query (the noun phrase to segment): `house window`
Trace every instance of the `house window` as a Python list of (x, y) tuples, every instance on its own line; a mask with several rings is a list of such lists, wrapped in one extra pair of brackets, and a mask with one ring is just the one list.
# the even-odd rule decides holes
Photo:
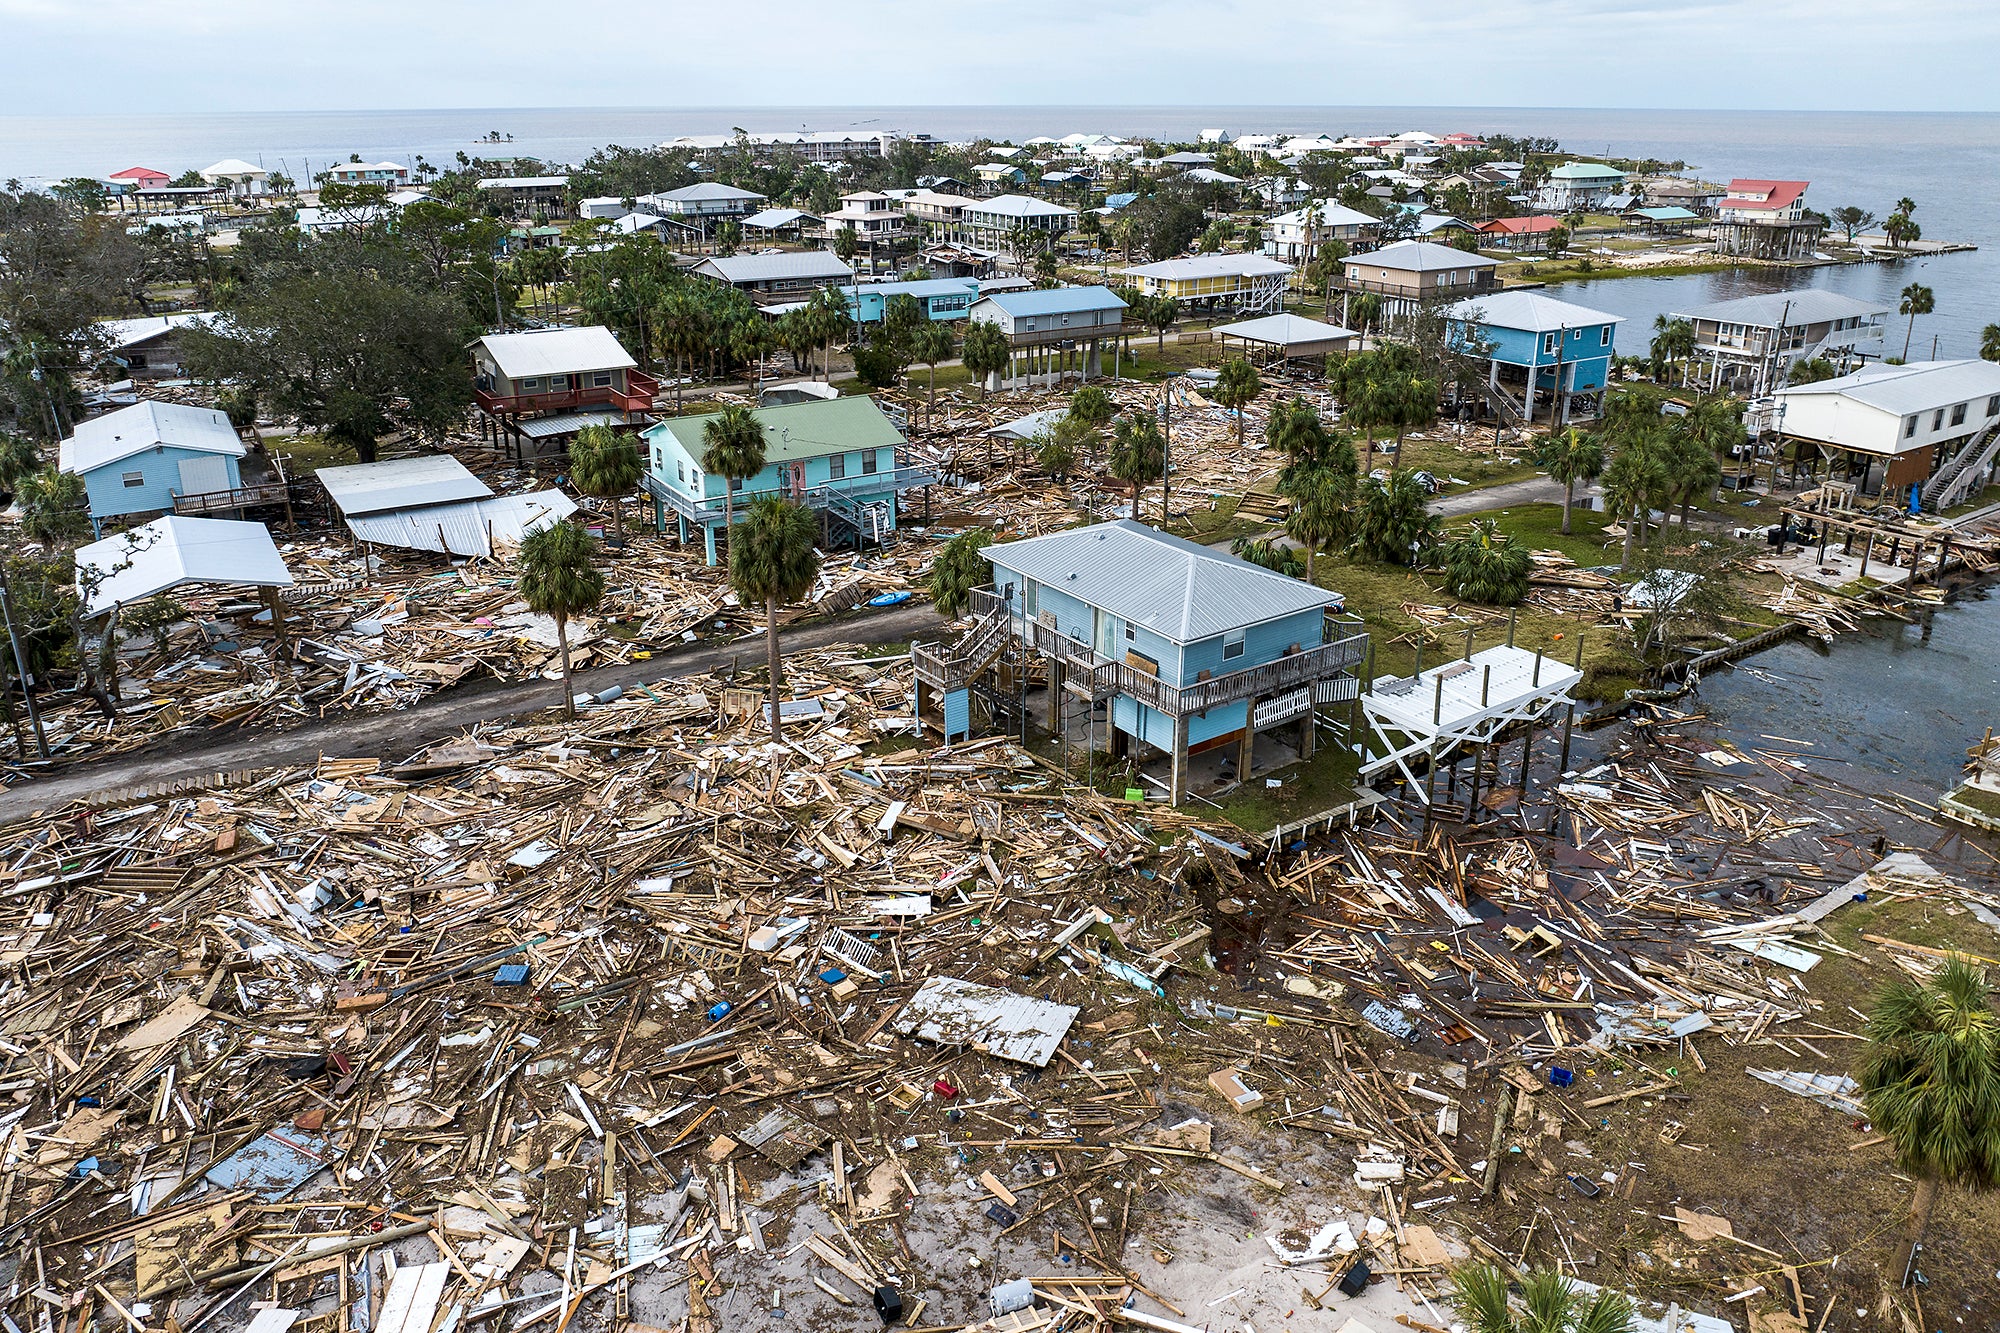
[(1551, 333), (1544, 336), (1543, 352), (1548, 355), (1556, 355), (1559, 345), (1559, 334)]
[(1136, 642), (1136, 629), (1132, 622), (1126, 621), (1124, 624), (1124, 637), (1127, 641)]
[(1613, 330), (1611, 326), (1606, 326), (1601, 330), (1600, 346), (1607, 347), (1611, 346)]
[(550, 375), (550, 389), (556, 391), (563, 390), (568, 387), (569, 376), (565, 374)]
[(698, 468), (692, 468), (690, 471), (690, 484), (692, 489), (697, 493), (701, 492), (702, 486), (702, 477)]
[(829, 478), (834, 479), (844, 479), (846, 475), (846, 455), (837, 453), (828, 456), (829, 470)]
[(1965, 423), (1969, 404), (1963, 403), (1953, 406), (1950, 424), (1956, 427)]
[(539, 391), (541, 387), (541, 381), (539, 377), (532, 377), (521, 380), (519, 386), (520, 390), (525, 393), (531, 393)]
[(1023, 327), (1025, 331), (1033, 331), (1036, 326), (1034, 318), (1026, 318), (1023, 323)]
[(1934, 411), (1933, 420), (1931, 429), (1935, 431), (1943, 428), (1944, 408), (1939, 408)]
[(1990, 416), (2000, 415), (2000, 393), (1987, 399), (1985, 415)]
[(612, 375), (608, 372), (597, 372), (592, 379), (592, 386), (600, 388), (610, 387), (612, 383)]
[(1903, 438), (1912, 438), (1916, 433), (1918, 422), (1918, 418), (1915, 414), (1905, 417)]
[(145, 483), (144, 473), (140, 470), (122, 473), (122, 483), (124, 487), (130, 489), (143, 487)]
[(875, 475), (878, 471), (878, 456), (873, 450), (865, 452), (862, 456), (862, 470), (864, 475)]
[(1223, 636), (1222, 656), (1225, 661), (1241, 658), (1245, 652), (1245, 631), (1237, 631)]

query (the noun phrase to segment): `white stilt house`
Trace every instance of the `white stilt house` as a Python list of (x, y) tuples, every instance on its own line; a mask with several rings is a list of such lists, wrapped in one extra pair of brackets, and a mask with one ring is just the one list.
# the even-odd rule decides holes
[(1475, 750), (1495, 742), (1506, 729), (1516, 724), (1539, 725), (1573, 703), (1571, 692), (1583, 677), (1577, 666), (1515, 646), (1500, 645), (1419, 670), (1411, 677), (1380, 677), (1361, 698), (1361, 707), (1377, 742), (1359, 770), (1364, 781), (1395, 772), (1417, 789), (1423, 788), (1412, 762), (1423, 757), (1432, 775), (1458, 751)]

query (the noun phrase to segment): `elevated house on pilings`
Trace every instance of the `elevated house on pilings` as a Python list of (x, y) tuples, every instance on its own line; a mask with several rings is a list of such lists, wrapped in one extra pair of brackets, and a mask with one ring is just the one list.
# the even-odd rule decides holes
[(1802, 464), (1810, 464), (1828, 480), (1853, 483), (1861, 493), (1900, 504), (1914, 485), (1922, 508), (1935, 512), (1955, 505), (1987, 484), (2000, 464), (2000, 365), (1976, 359), (1872, 365), (1833, 379), (1779, 389), (1758, 415), (1775, 423), (1782, 451), (1792, 455), (1794, 475)]
[(1501, 291), (1459, 302), (1447, 309), (1456, 345), (1489, 361), (1488, 404), (1503, 416), (1531, 423), (1540, 415), (1558, 428), (1575, 420), (1596, 418), (1614, 355), (1615, 327), (1623, 318), (1562, 301), (1531, 291)]
[(971, 735), (978, 714), (996, 724), (1026, 725), (1031, 682), (1042, 683), (1047, 725), (1061, 736), (1081, 724), (1092, 753), (1101, 735), (1111, 757), (1165, 757), (1168, 798), (1180, 805), (1190, 788), (1191, 758), (1207, 754), (1227, 759), (1237, 781), (1256, 771), (1258, 742), (1290, 738), (1286, 759), (1311, 757), (1324, 707), (1352, 703), (1360, 687), (1355, 671), (1368, 653), (1359, 619), (1339, 616), (1341, 596), (1128, 520), (1119, 520), (989, 547), (995, 585), (974, 594), (971, 627), (952, 643), (914, 644), (917, 718), (952, 739)]
[(475, 376), (474, 403), (479, 433), (493, 448), (511, 447), (517, 456), (565, 444), (583, 427), (596, 424), (646, 425), (659, 389), (658, 381), (641, 370), (613, 333), (603, 325), (486, 335), (473, 345)]

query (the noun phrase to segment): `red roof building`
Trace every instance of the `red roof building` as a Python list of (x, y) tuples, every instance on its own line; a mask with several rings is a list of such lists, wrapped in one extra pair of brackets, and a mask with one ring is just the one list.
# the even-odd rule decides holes
[(1798, 259), (1809, 255), (1822, 233), (1822, 220), (1807, 211), (1803, 201), (1809, 182), (1796, 181), (1732, 179), (1724, 196), (1718, 200), (1711, 235), (1718, 253), (1765, 259)]
[(1741, 215), (1741, 220), (1764, 221), (1796, 221), (1802, 213), (1802, 201), (1810, 182), (1767, 180), (1737, 179), (1730, 182), (1726, 194), (1717, 204), (1718, 216), (1727, 219), (1733, 214)]
[(1555, 230), (1562, 223), (1559, 218), (1547, 215), (1536, 215), (1493, 219), (1480, 225), (1477, 230), (1485, 234), (1515, 236), (1540, 234)]
[(172, 179), (167, 173), (149, 168), (135, 166), (110, 175), (107, 180), (114, 182), (129, 183), (138, 188), (145, 188), (167, 184)]

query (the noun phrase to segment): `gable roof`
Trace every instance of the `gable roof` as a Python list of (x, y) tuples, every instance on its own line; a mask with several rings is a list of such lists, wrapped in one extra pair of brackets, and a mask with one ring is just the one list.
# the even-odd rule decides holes
[[(756, 408), (751, 413), (764, 429), (766, 463), (785, 462), (831, 454), (899, 447), (907, 441), (869, 395), (853, 395), (836, 398)], [(674, 439), (693, 459), (699, 460), (706, 446), (702, 435), (708, 422), (719, 418), (719, 412), (662, 419), (641, 433), (650, 440), (663, 434)]]
[(1481, 326), (1540, 333), (1617, 324), (1623, 317), (1584, 307), (1526, 290), (1502, 291), (1456, 303), (1446, 313), (1455, 318), (1464, 319), (1478, 311)]
[(1399, 271), (1420, 273), (1470, 267), (1498, 267), (1499, 260), (1433, 242), (1413, 241), (1399, 242), (1375, 251), (1349, 256), (1345, 262), (1350, 266), (1371, 266)]
[(1733, 323), (1774, 329), (1782, 318), (1790, 328), (1843, 319), (1887, 316), (1894, 308), (1893, 299), (1864, 300), (1819, 288), (1805, 288), (1788, 291), (1760, 293), (1671, 312), (1675, 318)]
[(316, 475), (343, 517), (489, 497), (493, 491), (451, 454), (437, 454), (369, 463), (320, 468)]
[(164, 315), (99, 321), (93, 327), (104, 335), (112, 352), (120, 351), (190, 326), (205, 326), (217, 323), (223, 318), (216, 312), (172, 312)]
[(983, 297), (980, 303), (990, 302), (1011, 316), (1019, 317), (1126, 308), (1126, 303), (1108, 288), (1103, 286), (1071, 286), (1055, 288), (992, 293)]
[(1978, 360), (1950, 360), (1893, 366), (1874, 364), (1846, 375), (1808, 385), (1791, 386), (1775, 390), (1778, 398), (1837, 395), (1899, 416), (2000, 393), (2000, 364)]
[(1355, 338), (1360, 335), (1354, 330), (1289, 313), (1276, 313), (1258, 318), (1224, 325), (1213, 330), (1220, 335), (1233, 336), (1266, 344), (1290, 347)]
[(198, 173), (206, 179), (231, 176), (256, 177), (264, 177), (269, 174), (262, 168), (238, 159), (225, 159), (214, 164)]
[(113, 181), (134, 181), (138, 182), (157, 181), (167, 181), (172, 179), (168, 173), (141, 166), (136, 166), (114, 173), (105, 179)]
[(970, 212), (1016, 217), (1038, 217), (1060, 215), (1072, 217), (1076, 216), (1075, 210), (1029, 196), (1012, 194), (1004, 194), (988, 199), (967, 202), (966, 209)]
[(635, 368), (637, 363), (605, 325), (485, 335), (475, 344), (484, 346), (500, 372), (509, 379), (585, 371)]
[(1513, 235), (1536, 234), (1550, 232), (1562, 225), (1560, 219), (1549, 215), (1536, 215), (1493, 219), (1480, 225), (1477, 230), (1483, 233)]
[(851, 268), (830, 251), (795, 251), (764, 255), (741, 255), (707, 258), (692, 270), (732, 284), (771, 281), (792, 278), (806, 279), (827, 278), (850, 280), (854, 274)]
[(1309, 610), (1342, 605), (1341, 596), (1124, 518), (989, 547), (984, 554), (995, 565), (1119, 616), (1183, 645)]
[(1270, 222), (1275, 226), (1305, 226), (1308, 208), (1317, 208), (1316, 225), (1323, 227), (1344, 226), (1374, 226), (1379, 224), (1380, 219), (1330, 200), (1321, 200), (1316, 203), (1273, 217)]
[(818, 217), (802, 210), (791, 208), (766, 209), (742, 219), (740, 225), (760, 229), (777, 229), (791, 226), (806, 220), (818, 221)]
[(1809, 182), (1743, 179), (1733, 179), (1729, 184), (1727, 192), (1718, 202), (1717, 207), (1740, 211), (1783, 211), (1800, 199), (1809, 187)]
[(72, 435), (59, 444), (59, 470), (83, 474), (159, 446), (237, 457), (248, 452), (224, 413), (216, 409), (147, 400), (79, 424)]
[(1171, 280), (1180, 280), (1224, 276), (1269, 276), (1292, 273), (1291, 267), (1269, 257), (1246, 254), (1216, 254), (1166, 260), (1120, 270), (1120, 275)]
[(136, 529), (81, 546), (75, 553), (79, 591), (83, 591), (83, 569), (101, 570), (102, 579), (87, 594), (86, 614), (91, 615), (148, 598), (187, 583), (269, 587), (292, 587), (294, 580), (263, 523), (165, 515)]
[(1550, 172), (1550, 180), (1579, 181), (1623, 181), (1625, 173), (1605, 164), (1572, 162), (1556, 168)]
[(715, 201), (744, 201), (765, 199), (764, 195), (718, 182), (699, 182), (676, 189), (643, 196), (647, 200), (682, 202)]

